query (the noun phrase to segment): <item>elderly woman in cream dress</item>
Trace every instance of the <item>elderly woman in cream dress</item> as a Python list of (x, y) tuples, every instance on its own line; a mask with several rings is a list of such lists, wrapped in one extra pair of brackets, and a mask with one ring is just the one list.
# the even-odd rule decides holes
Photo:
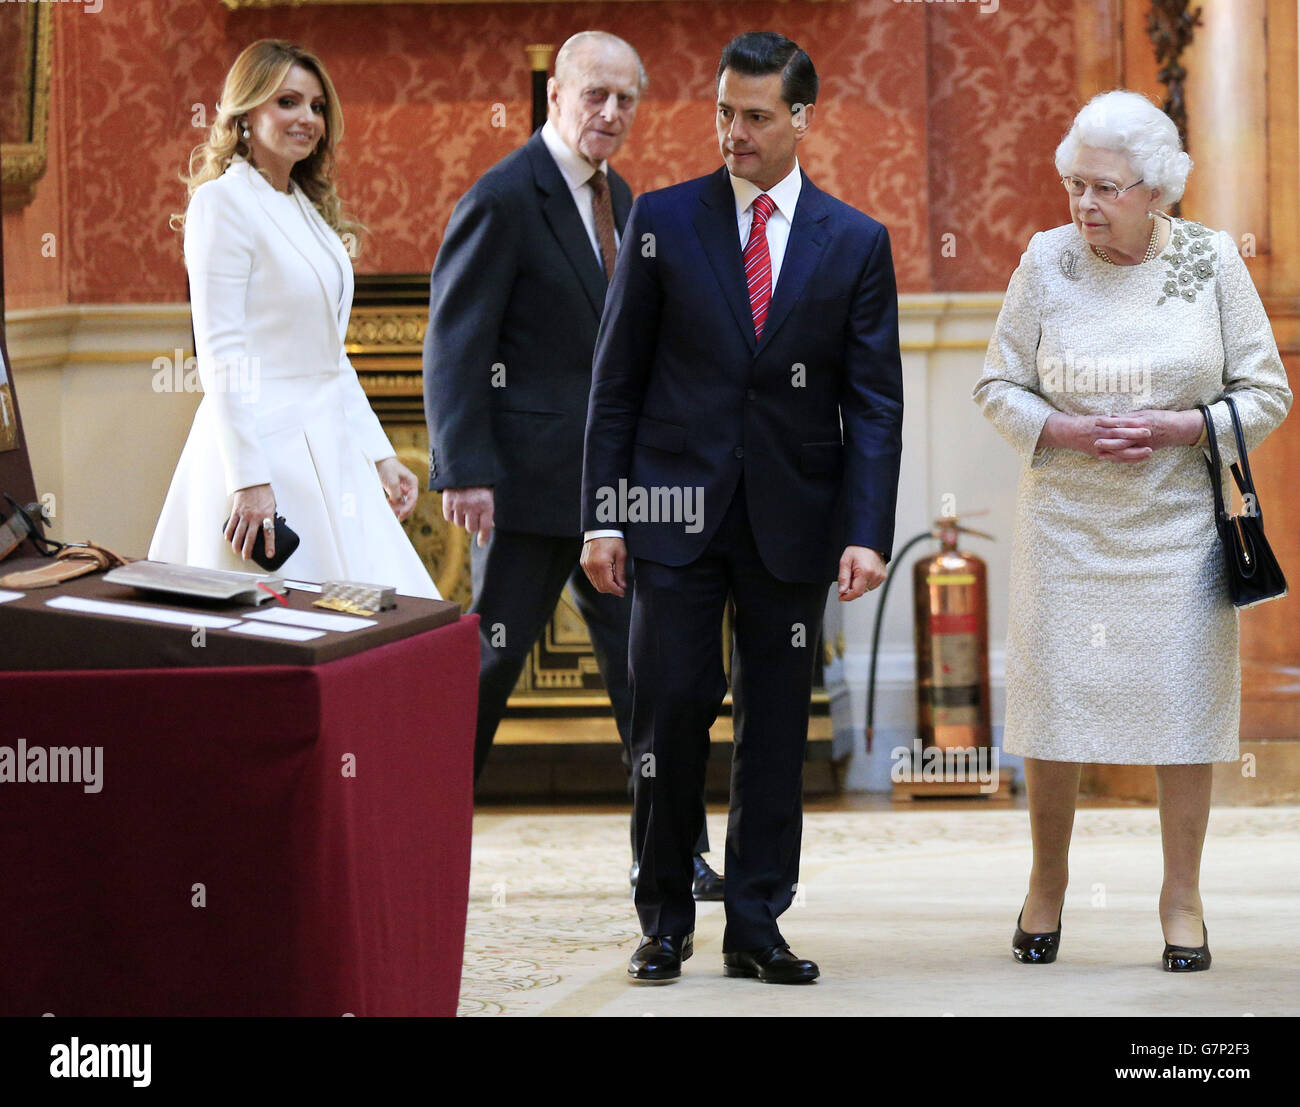
[(1209, 812), (1213, 763), (1238, 760), (1240, 677), (1237, 611), (1229, 601), (1203, 454), (1204, 421), (1197, 405), (1209, 404), (1225, 467), (1237, 457), (1225, 394), (1238, 408), (1249, 450), (1281, 423), (1293, 399), (1263, 306), (1231, 236), (1161, 212), (1180, 198), (1191, 164), (1168, 117), (1136, 93), (1117, 91), (1098, 96), (1081, 110), (1055, 156), (1069, 200), (1070, 223), (1033, 236), (1010, 282), (973, 399), (1023, 459), (1011, 567), (1004, 750), (1024, 757), (1034, 854), (1029, 888), (1012, 942), (1021, 963), (1050, 963), (1059, 949), (1068, 852), (1082, 762), (1155, 765), (1165, 861), (1158, 912), (1166, 944), (1162, 964), (1172, 972), (1209, 968), (1210, 958), (1199, 887), (1199, 868)]
[(262, 39), (243, 50), (228, 73), (215, 121), (188, 180), (191, 196), (183, 221), (199, 374), (205, 392), (178, 464), (150, 546), (149, 558), (211, 568), (260, 571), (248, 559), (260, 531), (270, 556), (274, 553), (273, 515), (280, 513), (301, 541), (279, 572), (306, 581), (342, 579), (394, 586), (399, 593), (438, 599), (437, 590), (400, 524), (416, 505), (416, 476), (399, 461), (359, 383), (343, 347), (353, 290), (352, 264), (338, 232), (345, 224), (333, 178), (333, 153), (343, 126), (333, 85), (318, 58), (286, 42)]

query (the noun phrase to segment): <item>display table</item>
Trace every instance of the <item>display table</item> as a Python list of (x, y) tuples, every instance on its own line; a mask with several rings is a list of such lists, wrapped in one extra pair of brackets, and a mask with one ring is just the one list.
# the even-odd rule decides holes
[[(30, 773), (34, 747), (103, 749), (97, 783), (86, 783), (95, 754), (87, 756), (81, 782), (0, 782), (0, 914), (7, 938), (0, 966), (0, 1015), (452, 1015), (456, 1009), (463, 949), (472, 817), (472, 757), (479, 649), (476, 617), (445, 619), (445, 604), (400, 597), (398, 612), (384, 613), (385, 641), (318, 664), (212, 665), (0, 672), (0, 757), (17, 758), (23, 741)], [(30, 592), (16, 618), (0, 603), (0, 637), (10, 644), (15, 622), (29, 635), (45, 621), (80, 617), (51, 610), (33, 617)], [(115, 632), (138, 664), (148, 653), (136, 640), (153, 632), (123, 619)], [(43, 597), (94, 584), (84, 580), (38, 593)], [(299, 644), (255, 641), (256, 648)]]

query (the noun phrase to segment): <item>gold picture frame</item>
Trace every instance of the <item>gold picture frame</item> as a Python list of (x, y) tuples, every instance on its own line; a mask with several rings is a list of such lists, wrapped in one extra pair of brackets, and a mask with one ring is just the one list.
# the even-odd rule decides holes
[(46, 172), (48, 156), (49, 91), (52, 55), (52, 8), (47, 4), (30, 3), (25, 5), (9, 5), (8, 18), (21, 21), (18, 35), (6, 35), (0, 62), (12, 72), (25, 75), (8, 92), (0, 106), (0, 118), (16, 123), (16, 129), (0, 145), (0, 194), (4, 211), (17, 210), (29, 204), (34, 196), (36, 184)]
[(0, 344), (0, 452), (16, 449), (17, 443), (17, 415), (9, 382), (7, 363), (3, 344)]

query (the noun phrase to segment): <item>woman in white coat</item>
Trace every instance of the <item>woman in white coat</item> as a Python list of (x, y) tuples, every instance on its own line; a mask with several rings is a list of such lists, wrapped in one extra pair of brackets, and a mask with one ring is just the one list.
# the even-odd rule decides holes
[(352, 265), (339, 234), (347, 230), (333, 180), (334, 150), (342, 132), (342, 118), (332, 83), (318, 58), (288, 43), (264, 39), (243, 50), (227, 75), (215, 123), (191, 160), (189, 205), (173, 225), (183, 224), (198, 367), (204, 395), (180, 458), (149, 551), (150, 559), (215, 568), (259, 571), (249, 558), (260, 529), (270, 556), (274, 554), (273, 516), (280, 513), (302, 541), (278, 572), (295, 580), (345, 579), (394, 586), (403, 594), (438, 598), (438, 592), (400, 524), (416, 506), (416, 476), (398, 460), (346, 356), (344, 341), (353, 292)]

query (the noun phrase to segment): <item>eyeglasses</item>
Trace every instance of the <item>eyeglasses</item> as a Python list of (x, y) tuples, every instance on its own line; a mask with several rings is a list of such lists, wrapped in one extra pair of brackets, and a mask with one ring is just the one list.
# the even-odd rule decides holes
[[(1098, 200), (1104, 202), (1114, 201), (1126, 191), (1143, 183), (1143, 178), (1123, 188), (1109, 181), (1101, 180), (1090, 183), (1093, 195)], [(1061, 181), (1071, 196), (1076, 197), (1082, 197), (1088, 189), (1089, 183), (1078, 177), (1069, 175), (1061, 177)]]

